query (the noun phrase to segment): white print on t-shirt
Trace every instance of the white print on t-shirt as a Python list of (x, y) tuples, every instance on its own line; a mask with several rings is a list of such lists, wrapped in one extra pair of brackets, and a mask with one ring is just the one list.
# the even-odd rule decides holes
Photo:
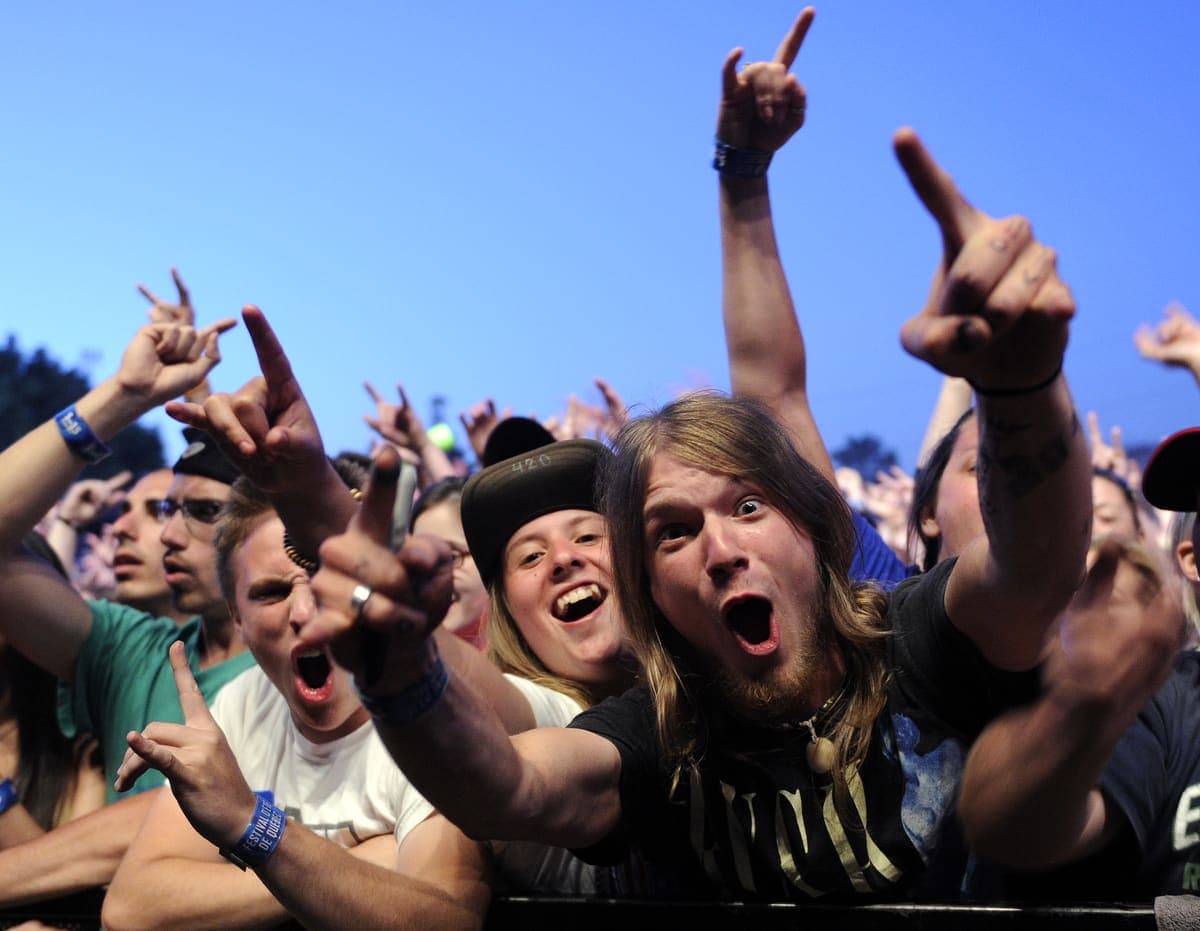
[(1200, 842), (1200, 782), (1186, 788), (1181, 794), (1174, 823), (1173, 839), (1174, 849), (1180, 851)]

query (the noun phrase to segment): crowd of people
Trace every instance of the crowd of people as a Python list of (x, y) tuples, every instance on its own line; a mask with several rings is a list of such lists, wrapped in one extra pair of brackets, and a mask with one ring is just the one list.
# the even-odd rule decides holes
[[(775, 240), (766, 175), (772, 158), (804, 124), (807, 95), (791, 69), (815, 15), (806, 8), (770, 60), (740, 66), (740, 48), (724, 61), (715, 150), (730, 393), (692, 392), (637, 418), (602, 379), (600, 407), (578, 401), (544, 424), (479, 403), (461, 417), (477, 466), (470, 474), (429, 433), (401, 388), (395, 403), (367, 384), (378, 445), (371, 456), (327, 450), (288, 355), (258, 307), (241, 313), (262, 372), (235, 392), (214, 392), (208, 380), (238, 320), (199, 324), (181, 278), (170, 302), (144, 289), (152, 321), (134, 333), (115, 374), (0, 454), (0, 908), (106, 885), (102, 920), (107, 928), (259, 927), (292, 919), (310, 927), (480, 927), (495, 892), (657, 900), (1135, 902), (1175, 895), (1200, 914), (1200, 679), (1195, 512), (1200, 491), (1200, 428), (1169, 437), (1142, 466), (1124, 452), (1120, 433), (1076, 412), (1062, 365), (1076, 306), (1051, 248), (1036, 240), (1025, 217), (992, 218), (971, 205), (910, 129), (895, 134), (895, 155), (944, 242), (927, 302), (900, 330), (906, 352), (945, 375), (913, 475), (836, 469), (809, 403), (805, 341)], [(120, 430), (160, 405), (185, 425), (186, 448), (171, 470), (77, 481)], [(1200, 322), (1177, 306), (1134, 339), (1146, 359), (1200, 373)]]

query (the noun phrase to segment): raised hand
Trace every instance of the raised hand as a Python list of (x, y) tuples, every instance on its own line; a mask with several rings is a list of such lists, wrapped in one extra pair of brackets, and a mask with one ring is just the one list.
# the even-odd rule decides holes
[(789, 72), (816, 14), (812, 7), (805, 7), (779, 46), (773, 59), (768, 62), (754, 62), (738, 72), (737, 66), (745, 50), (739, 47), (730, 52), (722, 66), (723, 92), (718, 114), (717, 140), (737, 148), (775, 152), (805, 123), (806, 92), (794, 75)]
[(178, 303), (173, 304), (158, 297), (143, 284), (139, 283), (136, 288), (152, 305), (148, 315), (152, 323), (175, 323), (191, 326), (195, 326), (195, 315), (189, 293), (176, 268), (172, 267), (170, 272), (178, 293)]
[(57, 507), (56, 517), (77, 530), (93, 522), (106, 511), (124, 500), (125, 494), (123, 487), (132, 479), (132, 472), (125, 470), (108, 479), (87, 479), (75, 482), (63, 497)]
[(376, 416), (364, 415), (364, 421), (381, 437), (402, 450), (407, 450), (419, 456), (426, 441), (426, 430), (423, 422), (409, 402), (402, 384), (397, 383), (396, 388), (402, 402), (398, 405), (386, 401), (369, 381), (364, 381), (363, 385), (368, 394), (376, 405)]
[(1042, 670), (1046, 689), (1068, 705), (1103, 714), (1106, 727), (1118, 734), (1129, 724), (1164, 681), (1183, 642), (1184, 620), (1173, 574), (1156, 565), (1149, 553), (1137, 546), (1108, 540), (1101, 546), (1081, 588), (1077, 592), (1056, 637), (1052, 641)]
[(900, 339), (907, 351), (945, 373), (969, 378), (978, 389), (995, 391), (1020, 390), (1048, 382), (1060, 368), (1075, 305), (1070, 291), (1056, 273), (1056, 252), (1033, 239), (1029, 222), (1024, 217), (993, 218), (974, 208), (960, 193), (950, 176), (936, 163), (912, 129), (901, 129), (894, 137), (895, 153), (915, 192), (942, 230), (944, 253), (924, 309), (903, 326)]
[[(445, 542), (422, 534), (408, 538), (397, 554), (389, 549), (392, 515), (400, 464), (395, 449), (383, 448), (376, 459), (362, 503), (344, 534), (327, 539), (320, 548), (321, 567), (311, 582), (317, 605), (317, 617), (302, 631), (302, 640), (312, 645), (328, 643), (338, 663), (351, 671), (361, 686), (387, 693), (415, 679), (430, 637), (448, 610), (453, 590), (453, 553)], [(357, 586), (367, 586), (370, 594), (356, 611), (352, 600)]]
[(172, 402), (165, 407), (172, 418), (209, 432), (229, 457), (254, 483), (267, 492), (281, 491), (292, 486), (303, 487), (326, 466), (323, 444), (313, 414), (293, 373), (288, 358), (264, 314), (256, 307), (249, 305), (243, 309), (243, 318), (257, 354), (262, 375), (251, 380), (234, 394), (221, 393), (210, 396), (203, 404)]
[(1093, 467), (1109, 470), (1137, 487), (1140, 477), (1140, 470), (1135, 460), (1130, 460), (1124, 449), (1121, 428), (1116, 425), (1112, 426), (1110, 443), (1105, 442), (1096, 412), (1090, 411), (1087, 416), (1092, 462)]
[(610, 440), (615, 440), (616, 435), (629, 418), (627, 406), (621, 397), (604, 379), (597, 377), (593, 381), (603, 398), (607, 414), (600, 417), (599, 430)]
[(130, 731), (127, 736), (129, 748), (118, 770), (115, 788), (126, 792), (147, 769), (154, 768), (165, 776), (183, 812), (196, 831), (219, 848), (232, 847), (240, 838), (254, 811), (256, 798), (245, 780), (222, 732), (213, 718), (191, 672), (182, 642), (177, 641), (170, 646), (169, 657), (184, 717), (184, 724), (154, 722), (140, 732)]
[(199, 385), (219, 362), (218, 336), (236, 325), (236, 319), (226, 318), (200, 330), (184, 324), (170, 323), (154, 323), (141, 328), (124, 352), (116, 377), (117, 384), (125, 391), (136, 396), (143, 407), (154, 407)]
[(1144, 324), (1135, 332), (1134, 339), (1138, 351), (1144, 358), (1170, 366), (1187, 368), (1200, 381), (1200, 323), (1182, 305), (1172, 302), (1165, 310), (1166, 318), (1153, 328)]
[(488, 438), (491, 432), (500, 421), (511, 416), (512, 408), (506, 408), (498, 416), (493, 398), (486, 398), (460, 414), (460, 419), (476, 458), (481, 459)]

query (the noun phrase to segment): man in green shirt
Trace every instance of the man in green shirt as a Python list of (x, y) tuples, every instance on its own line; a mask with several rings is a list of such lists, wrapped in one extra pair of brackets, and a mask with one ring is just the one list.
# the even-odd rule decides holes
[[(162, 717), (183, 721), (172, 678), (161, 674), (168, 644), (181, 638), (207, 697), (252, 662), (232, 623), (217, 585), (211, 526), (236, 472), (227, 461), (222, 481), (216, 448), (198, 437), (179, 460), (164, 508), (165, 570), (178, 608), (197, 617), (180, 629), (173, 621), (104, 602), (87, 602), (53, 571), (21, 549), (21, 538), (66, 490), (84, 465), (104, 458), (107, 440), (145, 413), (201, 383), (219, 360), (216, 337), (236, 323), (228, 319), (198, 331), (183, 324), (154, 323), (139, 330), (123, 355), (118, 371), (69, 407), (0, 453), (0, 635), (34, 662), (56, 675), (71, 690), (59, 707), (64, 725), (94, 732), (104, 750), (109, 783), (122, 758), (125, 733)], [(0, 894), (0, 908), (106, 884), (143, 818), (153, 793), (142, 793), (69, 823), (30, 842), (0, 852), (0, 870), (7, 877)]]

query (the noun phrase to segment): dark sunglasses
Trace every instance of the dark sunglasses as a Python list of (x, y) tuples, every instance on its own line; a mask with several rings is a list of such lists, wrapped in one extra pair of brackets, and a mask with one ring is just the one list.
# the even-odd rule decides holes
[(224, 502), (210, 499), (188, 499), (178, 502), (168, 498), (161, 501), (159, 507), (159, 513), (164, 521), (168, 520), (181, 510), (185, 519), (208, 525), (215, 524), (220, 514)]

